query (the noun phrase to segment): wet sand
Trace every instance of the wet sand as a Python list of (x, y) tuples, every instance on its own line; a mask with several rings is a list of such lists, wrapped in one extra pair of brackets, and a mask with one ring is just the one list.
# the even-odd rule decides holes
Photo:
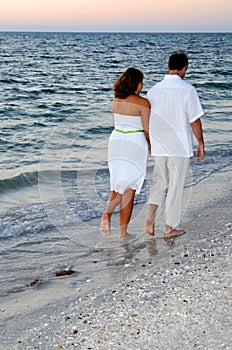
[[(0, 308), (0, 331), (1, 336), (0, 349), (39, 349), (43, 350), (62, 349), (115, 349), (158, 349), (162, 350), (171, 349), (232, 349), (231, 282), (231, 232), (231, 204), (232, 176), (231, 172), (216, 174), (202, 181), (191, 190), (191, 196), (186, 190), (186, 195), (189, 200), (183, 221), (183, 226), (188, 231), (185, 235), (171, 239), (163, 240), (163, 220), (161, 215), (157, 221), (156, 237), (152, 238), (144, 234), (131, 241), (120, 242), (125, 252), (111, 267), (110, 262), (91, 279), (73, 289), (68, 289), (65, 281), (78, 279), (78, 274), (60, 277), (59, 284), (55, 283), (53, 288), (42, 285), (34, 286), (21, 293), (17, 293), (6, 298)], [(133, 232), (143, 232), (145, 216), (148, 208), (143, 204), (135, 206), (131, 228)], [(107, 241), (103, 240), (102, 245), (116, 242), (113, 236)], [(96, 228), (100, 221), (96, 220)]]

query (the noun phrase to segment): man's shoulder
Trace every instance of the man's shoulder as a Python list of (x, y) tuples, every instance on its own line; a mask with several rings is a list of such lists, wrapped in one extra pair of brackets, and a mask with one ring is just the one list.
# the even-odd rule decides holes
[(166, 89), (170, 88), (173, 90), (177, 89), (181, 89), (189, 91), (194, 90), (195, 90), (194, 86), (189, 82), (184, 80), (185, 79), (168, 80), (170, 79), (164, 79), (156, 83), (148, 89), (147, 95), (148, 97), (152, 95), (158, 90), (158, 92), (161, 88), (161, 92), (165, 87)]
[(156, 89), (160, 87), (158, 86), (161, 86), (163, 81), (160, 81), (156, 83), (148, 89), (148, 94), (155, 90)]
[(177, 89), (177, 90), (179, 89), (183, 91), (190, 92), (194, 90), (195, 90), (194, 86), (189, 82), (183, 79), (180, 79), (173, 82), (169, 82), (171, 83), (169, 85), (168, 82), (166, 86), (175, 89), (173, 90)]
[(189, 82), (183, 79), (181, 79), (180, 83), (187, 88), (191, 89), (192, 87), (193, 89), (193, 85)]

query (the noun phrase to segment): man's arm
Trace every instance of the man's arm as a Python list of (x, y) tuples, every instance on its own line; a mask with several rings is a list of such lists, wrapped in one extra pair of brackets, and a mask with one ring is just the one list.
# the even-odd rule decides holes
[(192, 130), (197, 140), (199, 145), (196, 152), (197, 162), (198, 162), (204, 159), (205, 152), (204, 151), (204, 142), (202, 126), (200, 118), (197, 119), (197, 120), (191, 123)]

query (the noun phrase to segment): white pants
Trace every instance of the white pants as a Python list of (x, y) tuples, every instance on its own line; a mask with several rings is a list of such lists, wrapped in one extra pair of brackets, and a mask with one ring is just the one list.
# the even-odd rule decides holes
[[(158, 157), (158, 155), (155, 159), (155, 163), (153, 173), (153, 179), (154, 183), (151, 188), (148, 200), (148, 204), (154, 204), (160, 207), (164, 205), (165, 215), (165, 224), (174, 227), (178, 226), (180, 224), (182, 216), (182, 209), (183, 193), (185, 181), (189, 165), (189, 158), (181, 157)], [(165, 199), (166, 191), (167, 192), (166, 201)]]

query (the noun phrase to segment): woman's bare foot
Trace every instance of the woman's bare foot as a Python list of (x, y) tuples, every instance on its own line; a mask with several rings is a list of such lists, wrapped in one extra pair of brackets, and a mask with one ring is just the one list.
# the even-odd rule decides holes
[(164, 232), (164, 238), (170, 238), (178, 236), (186, 233), (186, 231), (184, 230), (170, 229), (172, 230)]
[(119, 236), (117, 237), (120, 239), (124, 238), (128, 238), (132, 236), (133, 235), (127, 232), (120, 232)]
[(110, 214), (106, 213), (103, 213), (102, 216), (101, 223), (100, 227), (103, 234), (108, 235), (110, 235)]
[(149, 235), (154, 236), (155, 232), (154, 231), (154, 221), (149, 217), (147, 217), (145, 224), (145, 232)]

